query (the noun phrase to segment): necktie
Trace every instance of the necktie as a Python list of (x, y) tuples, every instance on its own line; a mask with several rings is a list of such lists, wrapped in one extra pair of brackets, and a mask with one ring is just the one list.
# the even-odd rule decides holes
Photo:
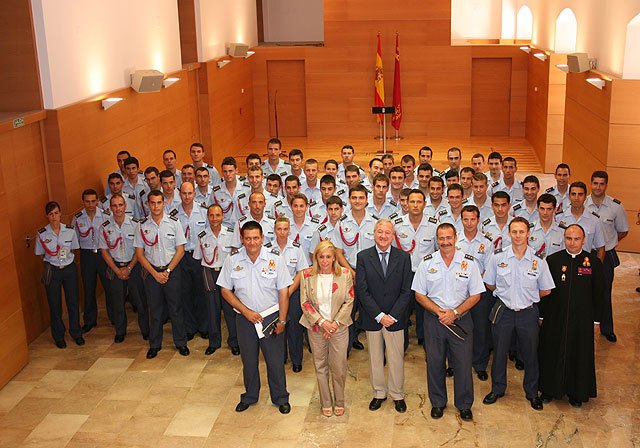
[(387, 259), (386, 261), (387, 253), (385, 252), (383, 252), (379, 255), (381, 255), (381, 262), (383, 273), (383, 274), (386, 278), (387, 264)]

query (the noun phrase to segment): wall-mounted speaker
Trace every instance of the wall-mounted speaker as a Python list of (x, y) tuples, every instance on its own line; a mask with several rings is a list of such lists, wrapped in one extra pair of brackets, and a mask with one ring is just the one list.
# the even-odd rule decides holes
[(229, 56), (238, 57), (246, 57), (249, 47), (249, 45), (242, 43), (230, 43), (228, 49), (228, 54)]
[(573, 54), (567, 54), (567, 64), (569, 69), (569, 73), (581, 73), (590, 70), (589, 59), (587, 53), (575, 53)]
[(139, 93), (159, 92), (161, 89), (163, 84), (164, 74), (156, 70), (136, 70), (131, 76), (131, 85), (132, 89)]

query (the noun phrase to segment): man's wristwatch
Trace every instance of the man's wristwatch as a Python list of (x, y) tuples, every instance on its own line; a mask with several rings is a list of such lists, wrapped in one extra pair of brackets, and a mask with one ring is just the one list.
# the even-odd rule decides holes
[(278, 323), (284, 326), (286, 325), (286, 320), (279, 320)]
[(171, 269), (169, 267), (168, 269), (167, 267), (166, 272), (170, 274), (171, 273)]
[(454, 313), (456, 319), (457, 319), (461, 316), (460, 315), (456, 309), (453, 309), (453, 313)]

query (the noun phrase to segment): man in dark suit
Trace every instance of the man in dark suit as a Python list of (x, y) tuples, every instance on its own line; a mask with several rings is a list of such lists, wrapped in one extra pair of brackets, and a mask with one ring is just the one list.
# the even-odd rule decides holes
[[(395, 233), (393, 224), (390, 220), (382, 218), (378, 220), (374, 228), (375, 245), (358, 253), (357, 257), (356, 280), (357, 293), (363, 309), (361, 314), (362, 326), (366, 333), (370, 357), (370, 375), (374, 396), (368, 408), (373, 411), (379, 409), (389, 394), (394, 401), (396, 412), (406, 412), (406, 404), (404, 400), (404, 330), (407, 324), (407, 310), (413, 294), (411, 288), (412, 277), (411, 260), (409, 254), (391, 245)], [(385, 381), (384, 366), (385, 346), (387, 361), (389, 366), (388, 387)]]

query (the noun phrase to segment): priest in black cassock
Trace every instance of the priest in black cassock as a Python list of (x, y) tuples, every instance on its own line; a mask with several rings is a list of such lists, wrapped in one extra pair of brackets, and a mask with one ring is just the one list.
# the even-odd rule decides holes
[(596, 380), (594, 346), (594, 333), (599, 331), (599, 323), (604, 287), (603, 267), (599, 259), (591, 253), (584, 251), (582, 247), (585, 237), (584, 229), (577, 223), (566, 228), (564, 237), (566, 249), (551, 255), (546, 259), (556, 287), (551, 294), (541, 299), (539, 309), (542, 322), (540, 333), (539, 353), (540, 373), (539, 387), (543, 402), (549, 402), (553, 399), (562, 399), (566, 394), (572, 406), (579, 407), (591, 397), (596, 397)]

